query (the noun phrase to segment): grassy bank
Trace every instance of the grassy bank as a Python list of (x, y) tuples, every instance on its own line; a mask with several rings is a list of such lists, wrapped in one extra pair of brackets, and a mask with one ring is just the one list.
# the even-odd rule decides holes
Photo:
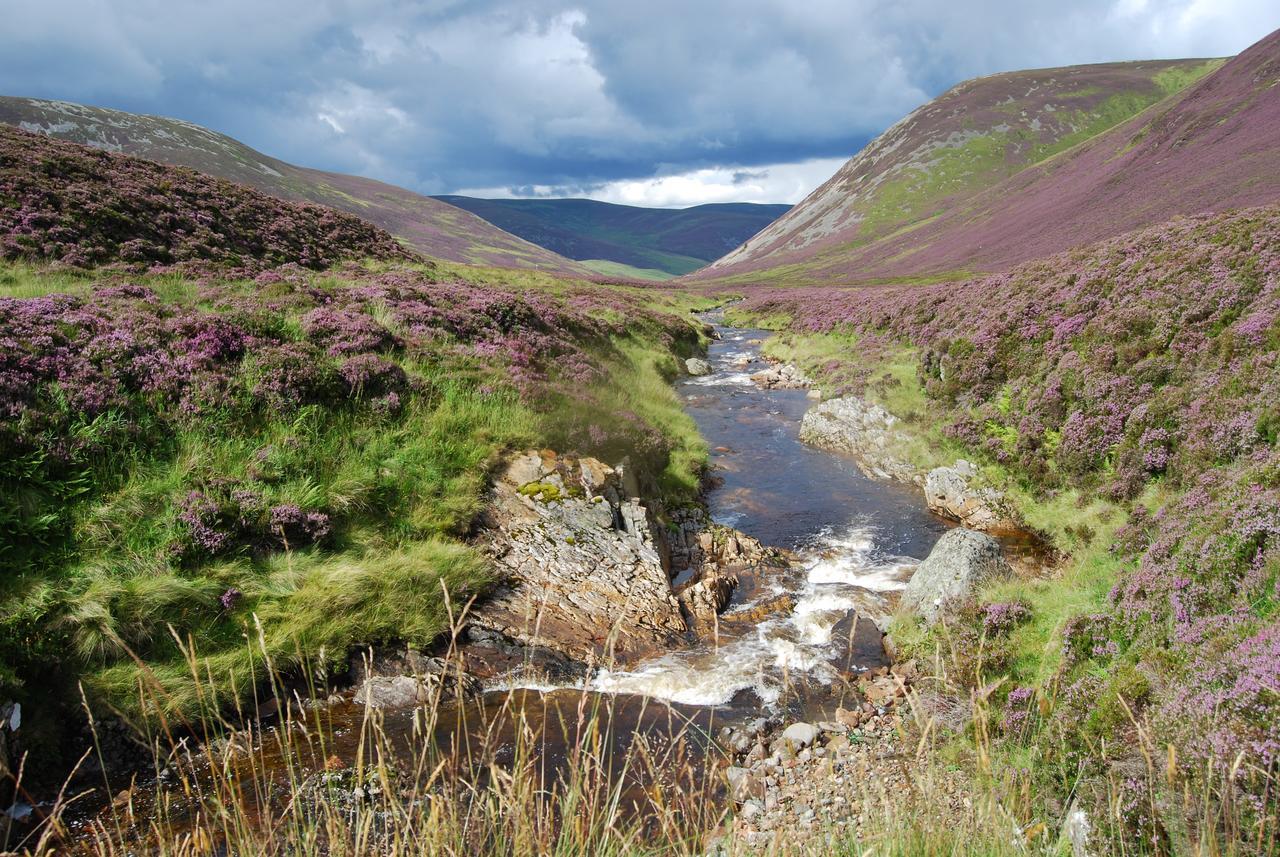
[[(449, 612), (489, 585), (490, 567), (465, 543), (492, 468), (512, 448), (548, 447), (632, 462), (656, 494), (672, 505), (693, 500), (705, 447), (670, 386), (679, 357), (697, 352), (700, 334), (687, 318), (694, 300), (670, 293), (520, 275), (375, 263), (319, 272), (282, 268), (241, 280), (224, 275), (95, 273), (9, 263), (0, 266), (0, 308), (6, 345), (0, 505), (0, 694), (27, 704), (27, 748), (36, 748), (75, 721), (76, 681), (84, 681), (92, 703), (130, 716), (208, 717), (262, 682), (263, 660), (320, 674), (342, 665), (351, 646), (394, 640), (426, 645), (448, 628)], [(191, 680), (187, 651), (198, 651), (205, 687)]]

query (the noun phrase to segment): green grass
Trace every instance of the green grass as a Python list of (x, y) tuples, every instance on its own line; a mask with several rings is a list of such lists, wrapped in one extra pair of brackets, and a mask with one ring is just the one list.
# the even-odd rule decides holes
[(678, 274), (655, 268), (640, 268), (610, 260), (595, 259), (582, 261), (579, 263), (592, 270), (605, 276), (653, 281), (666, 281), (674, 278)]
[(1157, 73), (1154, 78), (1154, 82), (1161, 88), (1165, 95), (1172, 95), (1186, 88), (1224, 65), (1227, 60), (1223, 58), (1206, 60), (1203, 64), (1189, 68), (1185, 67), (1172, 67)]
[[(402, 420), (371, 424), (352, 415), (309, 408), (288, 424), (272, 424), (252, 436), (190, 432), (177, 437), (171, 455), (137, 462), (121, 487), (82, 509), (76, 523), (77, 560), (57, 581), (68, 606), (60, 627), (83, 662), (91, 665), (88, 683), (117, 708), (128, 704), (140, 672), (184, 674), (183, 657), (170, 638), (170, 627), (190, 638), (209, 661), (212, 675), (226, 675), (228, 690), (243, 691), (248, 676), (241, 636), (201, 607), (232, 587), (246, 595), (235, 616), (240, 625), (257, 616), (263, 623), (270, 649), (278, 658), (313, 657), (323, 649), (329, 658), (341, 658), (350, 646), (398, 638), (427, 643), (442, 630), (444, 596), (460, 601), (484, 588), (490, 574), (479, 557), (457, 542), (479, 510), (489, 471), (504, 450), (533, 444), (540, 434), (538, 416), (508, 396), (482, 395), (469, 386), (443, 381), (429, 400), (416, 399)], [(268, 504), (294, 503), (303, 508), (324, 508), (343, 524), (331, 551), (313, 550), (210, 563), (179, 574), (164, 559), (165, 547), (181, 535), (174, 504), (192, 485), (218, 479), (250, 482), (249, 470), (268, 471), (264, 498)], [(165, 687), (176, 713), (189, 713), (190, 687)], [(145, 654), (146, 667), (131, 662), (129, 651)]]

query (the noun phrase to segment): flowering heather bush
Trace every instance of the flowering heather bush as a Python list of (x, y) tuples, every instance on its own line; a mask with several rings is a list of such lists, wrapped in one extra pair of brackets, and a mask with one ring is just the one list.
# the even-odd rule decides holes
[(1002, 714), (1000, 724), (1004, 734), (1017, 736), (1026, 731), (1031, 720), (1035, 692), (1034, 688), (1026, 687), (1016, 687), (1008, 694)]
[(1031, 612), (1028, 606), (1021, 602), (996, 602), (983, 605), (982, 627), (987, 637), (997, 637), (1005, 635), (1031, 617)]
[(0, 130), (0, 259), (49, 260), (83, 268), (115, 262), (138, 267), (205, 261), (252, 270), (293, 262), (307, 268), (323, 269), (345, 258), (408, 259), (409, 255), (389, 234), (360, 219), (319, 205), (285, 202), (246, 187), (188, 170), (105, 152), (3, 126)]
[(315, 510), (307, 511), (294, 504), (280, 504), (269, 507), (259, 489), (223, 479), (200, 490), (192, 490), (177, 504), (178, 518), (185, 530), (184, 542), (173, 546), (174, 555), (196, 558), (222, 555), (244, 547), (263, 552), (281, 548), (300, 548), (323, 541), (331, 532), (331, 523), (328, 514)]
[(333, 356), (388, 350), (400, 344), (397, 338), (366, 314), (358, 311), (339, 311), (323, 306), (306, 313), (301, 320), (302, 327), (308, 338), (325, 348)]

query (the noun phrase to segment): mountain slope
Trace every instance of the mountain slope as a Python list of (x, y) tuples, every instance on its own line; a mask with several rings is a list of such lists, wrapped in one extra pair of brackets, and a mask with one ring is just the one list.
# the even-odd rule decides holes
[(382, 227), (422, 254), (456, 262), (504, 267), (533, 268), (571, 276), (587, 276), (589, 269), (502, 231), (480, 218), (430, 197), (370, 179), (294, 166), (263, 154), (227, 136), (184, 121), (54, 101), (0, 96), (0, 122), (30, 131), (169, 164), (189, 167), (215, 176), (248, 185), (266, 193), (289, 200), (314, 202), (352, 213)]
[(251, 269), (294, 263), (311, 268), (326, 268), (343, 259), (405, 260), (414, 257), (387, 232), (362, 219), (316, 204), (288, 202), (242, 185), (183, 168), (96, 149), (0, 125), (0, 231), (0, 259), (53, 260), (80, 267), (120, 262), (145, 266), (204, 261)]
[(1062, 159), (1073, 148), (1121, 124), (1217, 69), (1220, 60), (1180, 60), (1105, 64), (1006, 73), (964, 82), (902, 119), (851, 159), (836, 175), (769, 228), (698, 274), (707, 278), (757, 279), (764, 270), (770, 280), (865, 281), (874, 277), (902, 277), (962, 269), (969, 259), (939, 259), (925, 269), (901, 257), (913, 249), (907, 242), (1000, 183), (1030, 167)]
[(449, 195), (436, 198), (478, 215), (498, 227), (574, 260), (602, 260), (642, 269), (655, 269), (675, 275), (689, 273), (735, 248), (789, 210), (790, 206), (741, 203), (701, 205), (683, 209), (642, 208), (581, 199), (486, 199)]

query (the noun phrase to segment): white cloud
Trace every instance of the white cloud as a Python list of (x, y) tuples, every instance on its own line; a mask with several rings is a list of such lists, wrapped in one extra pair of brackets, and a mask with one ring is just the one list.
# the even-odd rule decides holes
[(549, 186), (534, 186), (519, 194), (508, 188), (478, 188), (459, 190), (458, 194), (488, 198), (547, 197), (579, 197), (620, 204), (647, 207), (680, 208), (706, 203), (729, 202), (775, 203), (794, 204), (835, 173), (847, 159), (838, 157), (747, 168), (735, 167), (716, 167), (651, 178), (613, 181), (581, 192)]

